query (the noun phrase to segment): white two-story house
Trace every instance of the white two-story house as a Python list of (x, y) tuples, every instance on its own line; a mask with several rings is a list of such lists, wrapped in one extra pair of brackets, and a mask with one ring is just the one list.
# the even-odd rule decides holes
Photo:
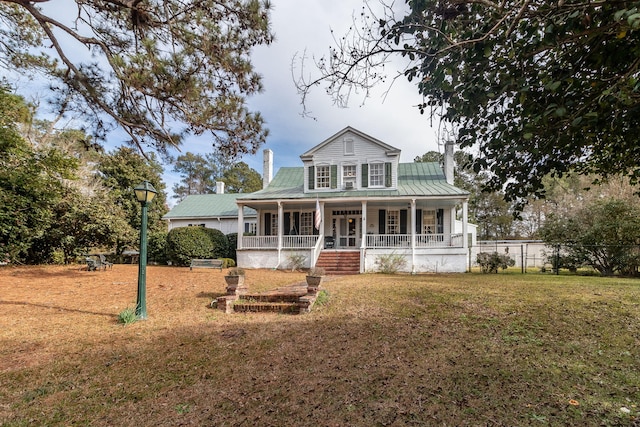
[[(304, 259), (304, 267), (314, 267), (323, 253), (350, 253), (349, 261), (358, 260), (357, 272), (377, 272), (379, 258), (390, 254), (404, 258), (402, 271), (411, 272), (464, 272), (467, 266), (468, 248), (467, 229), (467, 207), (468, 193), (453, 185), (453, 144), (446, 147), (444, 167), (437, 163), (400, 163), (400, 150), (348, 126), (300, 156), (303, 166), (282, 168), (263, 190), (237, 197), (239, 224), (243, 224), (243, 212), (250, 208), (256, 211), (256, 234), (248, 235), (238, 228), (237, 265), (252, 268), (287, 268), (293, 259)], [(455, 233), (457, 208), (462, 211), (462, 231)], [(267, 158), (265, 170), (271, 167)]]

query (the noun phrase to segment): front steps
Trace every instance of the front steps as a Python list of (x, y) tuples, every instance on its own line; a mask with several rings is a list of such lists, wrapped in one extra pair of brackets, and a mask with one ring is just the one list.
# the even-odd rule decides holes
[(360, 274), (360, 251), (328, 250), (324, 249), (321, 253), (316, 263), (316, 267), (322, 267), (327, 275), (343, 275)]
[(308, 293), (306, 284), (298, 284), (300, 285), (285, 288), (281, 288), (269, 293), (260, 294), (242, 293), (227, 295), (219, 297), (215, 300), (215, 307), (228, 313), (241, 312), (265, 312), (289, 314), (299, 314), (309, 312), (315, 301), (317, 295)]

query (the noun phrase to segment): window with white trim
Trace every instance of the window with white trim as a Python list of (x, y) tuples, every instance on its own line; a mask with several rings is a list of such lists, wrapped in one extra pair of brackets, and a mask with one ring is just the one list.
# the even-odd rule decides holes
[(422, 234), (433, 234), (437, 232), (436, 221), (436, 210), (423, 210), (423, 218), (422, 222), (423, 230)]
[(316, 166), (316, 188), (321, 189), (326, 189), (330, 188), (330, 166), (326, 165)]
[(387, 210), (386, 229), (386, 234), (399, 234), (400, 228), (400, 210)]
[(343, 187), (346, 189), (352, 189), (356, 187), (356, 183), (357, 169), (356, 165), (343, 165), (342, 168), (343, 177), (342, 178)]
[(356, 173), (357, 173), (356, 169), (356, 165), (343, 165), (343, 179), (354, 178), (356, 177)]
[(257, 223), (253, 222), (245, 222), (245, 232), (246, 232), (252, 235), (256, 235), (257, 233)]
[(369, 187), (383, 187), (385, 182), (384, 177), (384, 163), (370, 163), (369, 166)]
[(271, 235), (273, 236), (278, 235), (278, 215), (279, 214), (275, 213), (271, 215), (271, 227), (270, 225)]
[(300, 235), (313, 235), (313, 212), (302, 212), (300, 215)]

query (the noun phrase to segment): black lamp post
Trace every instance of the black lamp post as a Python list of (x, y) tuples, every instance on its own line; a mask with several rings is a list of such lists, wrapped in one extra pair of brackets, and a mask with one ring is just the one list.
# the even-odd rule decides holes
[(143, 320), (147, 318), (146, 301), (146, 275), (147, 253), (147, 209), (149, 204), (155, 196), (157, 192), (150, 182), (145, 181), (133, 188), (137, 199), (141, 204), (142, 210), (140, 236), (138, 286), (136, 308), (136, 315), (138, 319)]

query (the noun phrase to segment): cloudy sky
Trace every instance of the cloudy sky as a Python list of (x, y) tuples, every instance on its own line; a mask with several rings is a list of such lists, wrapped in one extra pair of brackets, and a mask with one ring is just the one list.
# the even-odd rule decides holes
[[(293, 80), (291, 66), (294, 55), (306, 52), (307, 56), (319, 57), (328, 52), (333, 43), (331, 29), (337, 35), (344, 35), (352, 23), (354, 14), (359, 15), (362, 10), (363, 0), (273, 0), (272, 28), (277, 40), (272, 45), (255, 49), (253, 60), (256, 69), (264, 78), (264, 92), (251, 98), (250, 103), (252, 109), (260, 111), (266, 120), (270, 133), (265, 147), (274, 151), (274, 173), (282, 166), (301, 166), (299, 155), (346, 127), (351, 126), (402, 150), (401, 162), (410, 162), (416, 156), (431, 150), (438, 150), (436, 139), (436, 128), (431, 126), (427, 117), (420, 115), (414, 105), (420, 102), (415, 85), (403, 78), (397, 79), (390, 91), (388, 86), (381, 86), (366, 100), (357, 95), (352, 98), (348, 108), (337, 108), (322, 87), (315, 88), (309, 100), (308, 108), (316, 119), (301, 117), (302, 107)], [(184, 150), (202, 152), (210, 150), (210, 141), (204, 137), (190, 143)], [(258, 154), (241, 159), (262, 174), (262, 150)], [(168, 172), (165, 176), (169, 189), (180, 177), (174, 174)], [(311, 60), (307, 65), (308, 72), (314, 72)]]

